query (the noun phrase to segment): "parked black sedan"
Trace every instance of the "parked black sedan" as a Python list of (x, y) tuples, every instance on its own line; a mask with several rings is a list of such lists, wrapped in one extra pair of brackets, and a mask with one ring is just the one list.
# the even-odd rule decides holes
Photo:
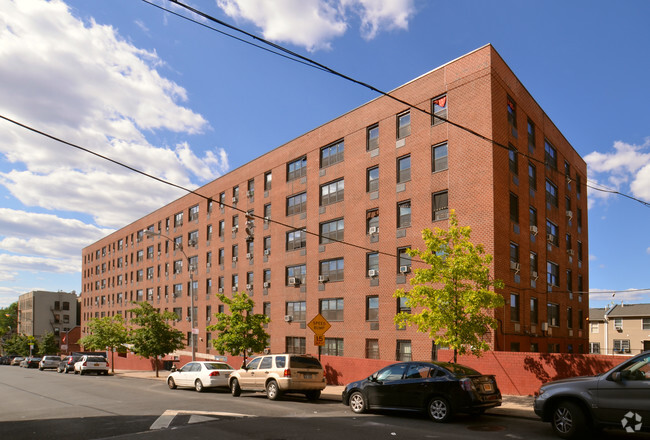
[(414, 411), (426, 411), (431, 419), (436, 422), (447, 422), (457, 412), (483, 413), (486, 409), (501, 406), (502, 398), (493, 375), (483, 375), (468, 367), (458, 364), (439, 362), (421, 362), (413, 361), (394, 364), (381, 369), (365, 379), (348, 384), (342, 394), (343, 404), (349, 405), (353, 412), (360, 413), (373, 409), (391, 409)]

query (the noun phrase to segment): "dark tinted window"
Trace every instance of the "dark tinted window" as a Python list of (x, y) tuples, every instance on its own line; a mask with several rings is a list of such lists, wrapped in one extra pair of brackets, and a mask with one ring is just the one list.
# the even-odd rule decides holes
[(290, 361), (290, 368), (314, 368), (323, 369), (318, 359), (310, 357), (295, 356), (291, 356)]
[(87, 357), (87, 359), (88, 362), (106, 362), (105, 358), (104, 358), (100, 356), (91, 356)]
[(272, 357), (263, 357), (259, 368), (262, 369), (267, 369), (272, 367)]
[(377, 381), (392, 381), (401, 379), (408, 365), (409, 364), (398, 364), (392, 365), (381, 370), (377, 374)]
[(276, 364), (276, 368), (285, 368), (286, 364), (286, 357), (284, 356), (277, 356), (275, 359)]
[(225, 363), (205, 363), (204, 365), (207, 370), (218, 370), (229, 369), (233, 369), (231, 366)]
[(447, 363), (439, 364), (441, 367), (446, 369), (456, 376), (458, 377), (473, 376), (481, 375), (479, 372), (471, 368), (462, 365)]

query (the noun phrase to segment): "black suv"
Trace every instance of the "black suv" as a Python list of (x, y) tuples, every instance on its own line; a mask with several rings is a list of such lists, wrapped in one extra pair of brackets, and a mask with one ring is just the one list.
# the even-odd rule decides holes
[(59, 364), (57, 368), (57, 372), (62, 373), (74, 372), (74, 364), (82, 359), (82, 355), (70, 355), (63, 358)]
[(650, 430), (650, 351), (646, 351), (597, 376), (581, 377), (559, 380), (542, 385), (535, 399), (534, 406), (535, 413), (545, 421), (550, 422), (556, 435), (564, 439), (584, 438), (589, 436), (593, 429), (605, 427), (619, 427), (630, 433)]

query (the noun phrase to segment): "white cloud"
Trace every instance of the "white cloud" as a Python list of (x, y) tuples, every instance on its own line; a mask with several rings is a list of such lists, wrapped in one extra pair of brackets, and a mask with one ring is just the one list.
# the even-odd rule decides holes
[(589, 261), (596, 261), (597, 259), (598, 258), (594, 255), (590, 254), (589, 257)]
[[(634, 197), (650, 202), (650, 152), (643, 152), (650, 147), (650, 137), (641, 145), (630, 144), (620, 141), (616, 141), (613, 146), (614, 151), (610, 153), (593, 152), (584, 157), (588, 165), (589, 177), (592, 186), (605, 187), (626, 193), (630, 192)], [(589, 188), (588, 198), (590, 208), (598, 201), (605, 201), (612, 197), (611, 193), (596, 190)]]
[(415, 12), (412, 0), (275, 0), (271, 2), (264, 0), (217, 0), (218, 6), (228, 15), (237, 20), (248, 20), (260, 28), (265, 38), (277, 42), (286, 42), (304, 47), (310, 51), (321, 49), (330, 49), (332, 40), (343, 35), (349, 27), (353, 15), (358, 15), (361, 22), (361, 32), (364, 38), (371, 39), (383, 30), (408, 29), (408, 21)]
[(590, 303), (599, 302), (612, 302), (620, 304), (622, 302), (630, 304), (647, 301), (650, 290), (638, 290), (632, 289), (613, 292), (611, 290), (597, 289), (590, 289), (589, 296)]

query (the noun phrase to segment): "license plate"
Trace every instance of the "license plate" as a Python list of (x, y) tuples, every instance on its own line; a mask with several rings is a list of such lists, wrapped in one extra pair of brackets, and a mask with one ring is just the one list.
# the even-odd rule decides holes
[(97, 363), (95, 363), (94, 366), (97, 367), (100, 365)]
[(303, 374), (303, 377), (306, 379), (312, 379), (312, 376), (314, 376), (310, 373), (307, 373)]
[(492, 392), (493, 390), (494, 389), (492, 384), (483, 384), (483, 390), (487, 392)]

